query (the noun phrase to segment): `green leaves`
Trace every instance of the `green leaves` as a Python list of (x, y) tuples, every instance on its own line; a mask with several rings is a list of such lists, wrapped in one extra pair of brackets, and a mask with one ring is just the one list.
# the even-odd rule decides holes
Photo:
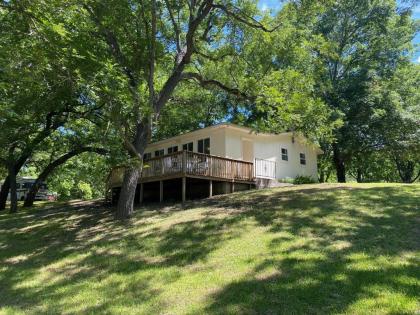
[(331, 137), (332, 130), (341, 124), (340, 120), (333, 118), (332, 112), (324, 102), (314, 95), (314, 80), (295, 70), (288, 69), (275, 71), (265, 78), (260, 88), (260, 93), (257, 99), (257, 109), (264, 114), (260, 124), (265, 129), (272, 132), (289, 131), (294, 131), (301, 132), (314, 140)]

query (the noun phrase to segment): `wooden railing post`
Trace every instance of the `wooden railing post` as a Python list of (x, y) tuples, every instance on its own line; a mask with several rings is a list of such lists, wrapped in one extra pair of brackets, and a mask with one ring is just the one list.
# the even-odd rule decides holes
[(186, 175), (187, 169), (186, 170), (187, 162), (187, 151), (183, 150), (185, 151), (182, 151), (182, 174), (185, 175)]
[(212, 160), (214, 159), (210, 156), (208, 156), (208, 161), (209, 161), (208, 165), (209, 169), (209, 175), (211, 178), (213, 174), (212, 167), (212, 163), (213, 165)]

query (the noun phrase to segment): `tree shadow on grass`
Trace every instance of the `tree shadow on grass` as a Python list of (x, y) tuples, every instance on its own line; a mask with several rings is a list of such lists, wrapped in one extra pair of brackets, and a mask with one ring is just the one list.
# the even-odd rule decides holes
[[(269, 253), (265, 259), (255, 258), (256, 263), (244, 279), (227, 285), (210, 297), (206, 312), (217, 314), (234, 313), (257, 314), (300, 313), (334, 313), (343, 311), (358, 300), (376, 295), (375, 286), (399, 292), (408, 298), (416, 295), (416, 289), (410, 281), (404, 282), (404, 278), (411, 279), (419, 276), (412, 258), (406, 259), (405, 264), (391, 264), (392, 259), (419, 250), (417, 225), (419, 197), (400, 193), (397, 188), (390, 187), (365, 189), (347, 188), (319, 188), (315, 187), (289, 190), (256, 191), (219, 197), (202, 201), (163, 207), (155, 205), (138, 214), (131, 223), (114, 222), (112, 213), (94, 204), (88, 207), (83, 205), (64, 206), (58, 209), (22, 212), (16, 216), (0, 215), (0, 238), (1, 262), (0, 287), (1, 305), (37, 313), (59, 313), (66, 311), (73, 313), (108, 313), (116, 307), (138, 307), (144, 313), (156, 313), (170, 311), (170, 305), (160, 298), (161, 290), (156, 287), (157, 283), (169, 286), (181, 276), (184, 267), (198, 263), (205, 263), (209, 255), (229, 240), (241, 236), (243, 223), (251, 221), (274, 235), (267, 249)], [(92, 292), (92, 302), (79, 302), (79, 291)], [(160, 225), (155, 222), (170, 219), (168, 224)], [(377, 262), (378, 268), (364, 267)], [(45, 274), (46, 279), (40, 278), (40, 273)], [(193, 211), (201, 211), (196, 217)], [(37, 278), (39, 283), (31, 284)], [(352, 189), (351, 195), (345, 192)]]
[[(383, 268), (379, 267), (375, 270), (349, 270), (349, 266), (353, 261), (344, 258), (327, 256), (324, 260), (312, 260), (286, 259), (278, 261), (271, 261), (257, 268), (254, 272), (247, 275), (246, 279), (232, 283), (226, 286), (212, 297), (213, 303), (206, 308), (206, 313), (217, 314), (337, 314), (349, 311), (348, 307), (357, 302), (366, 299), (376, 300), (371, 309), (351, 310), (350, 313), (364, 313), (376, 309), (384, 309), (378, 313), (412, 314), (397, 307), (387, 305), (386, 297), (381, 299), (381, 290), (397, 292), (405, 297), (400, 302), (405, 303), (411, 300), (412, 304), (418, 297), (418, 287), (412, 283), (402, 283), (398, 280), (409, 277), (415, 279), (418, 275), (418, 266), (413, 262), (408, 265)], [(269, 266), (274, 267), (277, 272), (261, 276), (259, 271), (263, 270)]]
[[(7, 214), (0, 215), (0, 240), (1, 256), (0, 293), (1, 299), (0, 306), (23, 310), (30, 313), (63, 313), (106, 312), (115, 305), (131, 305), (134, 298), (138, 303), (147, 301), (158, 295), (159, 291), (151, 287), (153, 280), (150, 276), (154, 269), (159, 269), (159, 263), (147, 259), (140, 254), (135, 257), (128, 256), (126, 251), (120, 251), (118, 246), (129, 234), (131, 224), (116, 222), (111, 211), (105, 211), (101, 205), (86, 206), (82, 204), (77, 206), (68, 205), (58, 208), (37, 211), (33, 210), (22, 212), (13, 217)], [(77, 299), (81, 298), (78, 294), (90, 286), (94, 286), (88, 290), (95, 292), (95, 285), (100, 294), (92, 294), (93, 301), (77, 303)], [(143, 271), (148, 271), (146, 275), (139, 275), (136, 282), (125, 283), (123, 275)], [(131, 250), (142, 253), (142, 246), (140, 241)]]
[[(24, 310), (30, 313), (60, 313), (67, 311), (72, 313), (99, 312), (107, 312), (116, 307), (126, 307), (135, 304), (146, 313), (155, 313), (157, 304), (159, 310), (163, 312), (169, 305), (159, 297), (161, 290), (156, 288), (156, 284), (169, 285), (180, 277), (178, 268), (202, 261), (225, 240), (234, 235), (226, 236), (223, 228), (236, 220), (233, 216), (219, 225), (219, 219), (210, 216), (187, 219), (172, 222), (166, 227), (148, 225), (176, 214), (185, 209), (178, 205), (168, 206), (163, 209), (157, 209), (140, 213), (131, 221), (121, 223), (114, 220), (112, 211), (105, 211), (101, 204), (81, 205), (65, 205), (44, 210), (35, 209), (21, 212), (13, 216), (6, 214), (0, 215), (0, 285), (1, 307)], [(93, 301), (76, 303), (80, 299), (79, 292), (88, 292), (97, 291), (101, 293), (92, 294)]]
[[(383, 187), (384, 188), (361, 189), (352, 188), (352, 194), (341, 196), (324, 189), (318, 191), (316, 188), (274, 194), (268, 199), (263, 197), (256, 202), (259, 207), (241, 215), (254, 217), (261, 225), (268, 226), (271, 232), (283, 234), (271, 241), (270, 248), (271, 255), (256, 267), (242, 280), (229, 284), (211, 297), (213, 302), (206, 309), (206, 313), (217, 314), (332, 314), (345, 312), (350, 307), (356, 307), (352, 312), (364, 313), (354, 305), (364, 300), (372, 304), (371, 310), (384, 308), (387, 313), (403, 314), (407, 312), (403, 306), (388, 301), (382, 295), (384, 291), (392, 292), (400, 296), (400, 303), (408, 305), (415, 311), (415, 302), (419, 295), (419, 261), (412, 257), (420, 249), (418, 224), (420, 199), (420, 195), (413, 195), (409, 198), (397, 188)], [(284, 201), (279, 204), (275, 200)], [(401, 257), (407, 255), (406, 260)]]

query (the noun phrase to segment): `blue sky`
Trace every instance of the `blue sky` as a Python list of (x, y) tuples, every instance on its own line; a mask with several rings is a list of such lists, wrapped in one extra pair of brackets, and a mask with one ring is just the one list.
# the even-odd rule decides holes
[[(284, 1), (278, 0), (259, 0), (259, 7), (264, 10), (272, 9), (275, 10), (279, 10), (283, 5)], [(417, 5), (414, 10), (413, 18), (416, 19), (420, 19), (420, 4), (417, 4)], [(420, 47), (419, 47), (413, 59), (414, 59), (415, 62), (420, 63), (420, 50), (419, 52)], [(417, 34), (413, 41), (414, 44), (420, 45), (420, 34)]]

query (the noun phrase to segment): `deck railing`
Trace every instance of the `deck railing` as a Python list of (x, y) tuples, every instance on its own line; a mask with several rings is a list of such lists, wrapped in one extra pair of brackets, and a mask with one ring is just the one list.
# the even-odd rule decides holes
[(183, 174), (182, 161), (182, 152), (177, 152), (163, 156), (152, 158), (144, 162), (144, 164), (141, 176), (143, 178), (156, 177), (160, 177), (179, 174)]
[(255, 177), (260, 178), (264, 178), (275, 179), (276, 177), (276, 162), (268, 160), (261, 159), (255, 158), (254, 169), (254, 171)]
[(233, 180), (253, 181), (253, 163), (237, 160), (214, 156), (206, 154), (192, 152), (182, 151), (159, 157), (152, 158), (145, 162), (142, 174), (142, 178), (159, 177), (163, 177), (181, 174), (195, 176), (199, 176), (224, 179)]
[[(254, 163), (221, 157), (201, 153), (181, 151), (163, 156), (152, 158), (144, 162), (141, 178), (145, 180), (158, 180), (161, 178), (169, 178), (179, 176), (193, 176), (224, 180), (249, 181), (253, 181), (256, 175), (254, 172)], [(109, 187), (114, 187), (122, 183), (124, 168), (114, 168), (108, 179)]]
[(186, 174), (233, 180), (253, 181), (253, 163), (210, 155), (191, 152), (185, 152)]

